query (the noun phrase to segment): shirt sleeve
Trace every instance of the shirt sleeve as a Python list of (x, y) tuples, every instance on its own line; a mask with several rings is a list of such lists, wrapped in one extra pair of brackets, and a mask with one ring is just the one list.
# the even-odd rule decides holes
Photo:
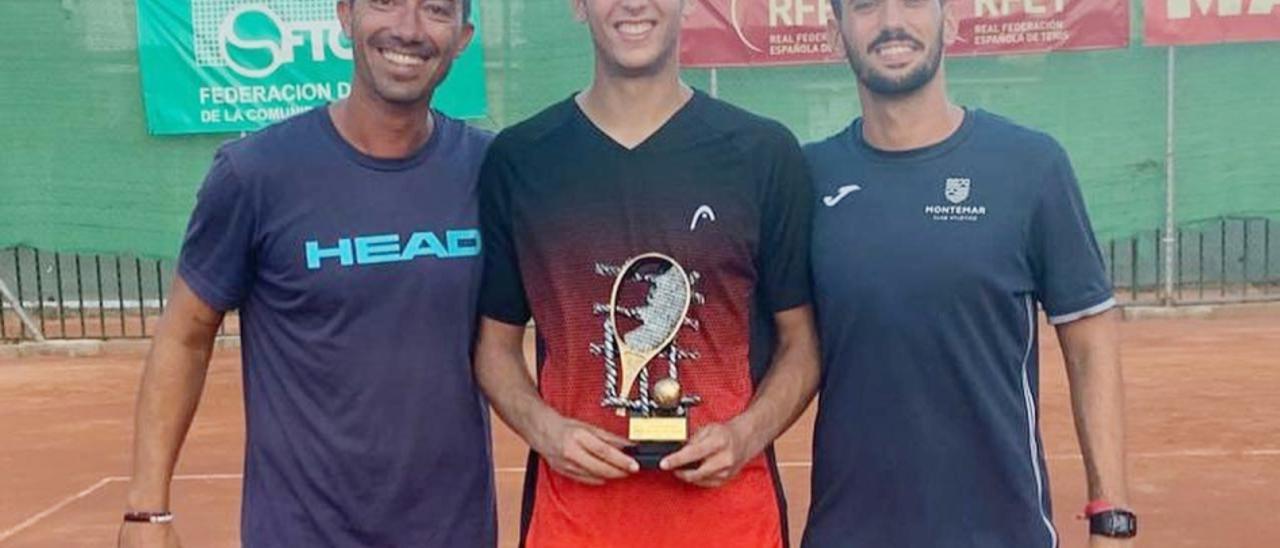
[(1038, 298), (1045, 309), (1051, 325), (1066, 323), (1103, 312), (1115, 305), (1112, 290), (1075, 175), (1065, 151), (1056, 146), (1051, 170), (1039, 195), (1031, 221), (1031, 256)]
[(499, 143), (491, 146), (480, 171), (479, 182), (481, 235), (484, 248), (483, 259), (483, 271), (478, 309), (481, 315), (508, 324), (523, 326), (529, 321), (531, 314), (522, 281), (517, 252), (513, 236), (512, 207), (509, 189), (514, 173), (501, 151)]
[(254, 279), (254, 247), (257, 218), (251, 194), (237, 175), (230, 157), (224, 149), (216, 154), (212, 165), (197, 195), (196, 204), (188, 225), (178, 263), (178, 272), (185, 283), (209, 306), (220, 311), (226, 311), (239, 307), (248, 294)]
[(774, 313), (811, 303), (810, 264), (810, 249), (812, 214), (812, 184), (807, 163), (797, 141), (787, 130), (781, 129), (785, 137), (773, 145), (777, 150), (768, 156), (774, 159), (766, 172), (769, 173), (766, 190), (763, 194), (763, 209), (760, 240), (759, 265), (761, 293), (765, 307)]

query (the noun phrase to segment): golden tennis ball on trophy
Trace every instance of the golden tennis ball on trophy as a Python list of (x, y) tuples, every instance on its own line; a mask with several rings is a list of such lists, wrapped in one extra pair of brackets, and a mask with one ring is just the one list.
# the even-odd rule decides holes
[(659, 408), (666, 410), (674, 410), (679, 406), (682, 395), (682, 388), (679, 382), (671, 378), (666, 378), (657, 382), (652, 389), (652, 398)]

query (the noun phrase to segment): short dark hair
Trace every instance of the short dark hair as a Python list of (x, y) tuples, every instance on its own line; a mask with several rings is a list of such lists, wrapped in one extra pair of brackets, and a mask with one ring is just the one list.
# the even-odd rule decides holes
[[(843, 4), (845, 0), (830, 0), (835, 15), (838, 21), (842, 16)], [(945, 4), (946, 0), (939, 0), (939, 4)], [(468, 2), (471, 0), (467, 0)]]
[[(462, 18), (464, 23), (469, 22), (471, 12), (472, 4), (472, 0), (455, 0), (461, 3), (462, 9)], [(354, 4), (356, 0), (345, 0), (353, 4)], [(832, 0), (837, 2), (840, 0)]]

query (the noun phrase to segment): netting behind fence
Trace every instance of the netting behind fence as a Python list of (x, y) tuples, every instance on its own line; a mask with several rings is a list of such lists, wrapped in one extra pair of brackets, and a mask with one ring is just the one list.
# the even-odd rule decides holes
[[(131, 253), (154, 258), (173, 258), (199, 182), (217, 144), (235, 136), (149, 137), (145, 132), (137, 64), (135, 6), (133, 0), (9, 0), (0, 27), (0, 120), (0, 248), (21, 245), (65, 252)], [(952, 94), (963, 104), (985, 108), (1051, 133), (1062, 141), (1073, 157), (1101, 241), (1147, 235), (1164, 224), (1167, 49), (1144, 47), (1135, 35), (1134, 46), (1121, 50), (957, 59), (948, 64)], [(1280, 42), (1178, 48), (1176, 76), (1177, 206), (1179, 223), (1188, 226), (1230, 216), (1280, 218), (1280, 133), (1274, 129), (1280, 121)], [(479, 123), (495, 129), (516, 122), (582, 87), (590, 78), (592, 52), (585, 29), (573, 20), (564, 0), (477, 0), (484, 24), (491, 118)], [(858, 112), (852, 76), (846, 66), (837, 64), (805, 67), (721, 69), (716, 76), (719, 96), (786, 123), (804, 141), (823, 137), (841, 129)], [(704, 90), (710, 86), (708, 70), (688, 70), (685, 79)], [(1135, 26), (1140, 25), (1141, 7), (1135, 3)]]

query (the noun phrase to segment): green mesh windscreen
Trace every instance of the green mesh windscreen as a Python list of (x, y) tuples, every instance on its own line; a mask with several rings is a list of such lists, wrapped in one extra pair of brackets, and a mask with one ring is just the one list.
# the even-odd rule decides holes
[[(197, 187), (217, 145), (236, 135), (150, 138), (144, 126), (137, 60), (134, 0), (7, 0), (0, 26), (0, 145), (0, 248), (23, 244), (48, 250), (175, 256)], [(1141, 46), (1141, 5), (1134, 3), (1135, 39), (1130, 49), (951, 60), (947, 67), (951, 93), (962, 104), (984, 108), (1055, 135), (1071, 153), (1101, 240), (1148, 233), (1164, 225), (1167, 49)], [(1178, 223), (1230, 216), (1280, 217), (1280, 97), (1280, 43), (1180, 47), (1176, 54), (1176, 167)], [(479, 123), (494, 130), (518, 121), (583, 87), (591, 77), (592, 51), (586, 30), (571, 17), (568, 0), (476, 0), (484, 26), (491, 118)], [(789, 125), (801, 140), (819, 139), (843, 128), (858, 111), (852, 76), (846, 65), (720, 69), (716, 79), (718, 96)], [(688, 70), (686, 81), (706, 91), (711, 83), (708, 70)]]

